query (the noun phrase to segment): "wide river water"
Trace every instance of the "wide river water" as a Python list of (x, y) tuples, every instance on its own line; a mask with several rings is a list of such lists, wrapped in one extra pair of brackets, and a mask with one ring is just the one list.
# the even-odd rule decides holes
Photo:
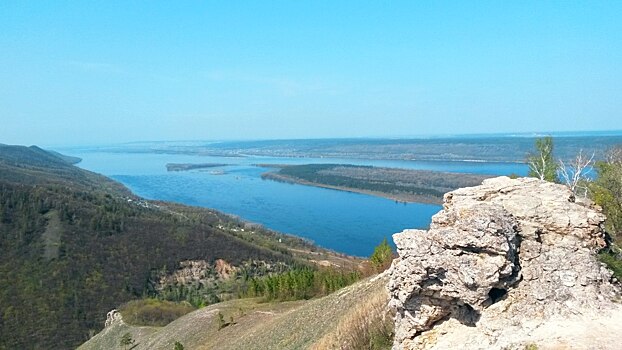
[[(391, 161), (348, 159), (327, 159), (248, 157), (232, 158), (144, 153), (114, 153), (71, 150), (62, 151), (84, 159), (78, 166), (112, 178), (124, 184), (138, 195), (148, 199), (172, 201), (195, 206), (207, 207), (238, 216), (244, 220), (261, 224), (270, 229), (307, 238), (319, 245), (336, 251), (358, 256), (369, 256), (376, 245), (385, 237), (391, 241), (390, 236), (407, 228), (428, 228), (431, 217), (442, 208), (437, 205), (414, 203), (399, 203), (392, 200), (367, 195), (261, 179), (261, 174), (272, 170), (252, 165), (260, 163), (297, 164), (320, 163), (332, 163), (366, 165), (499, 175), (517, 174), (525, 176), (527, 169), (525, 164), (502, 163)], [(167, 172), (166, 163), (225, 163), (231, 166), (179, 172)]]

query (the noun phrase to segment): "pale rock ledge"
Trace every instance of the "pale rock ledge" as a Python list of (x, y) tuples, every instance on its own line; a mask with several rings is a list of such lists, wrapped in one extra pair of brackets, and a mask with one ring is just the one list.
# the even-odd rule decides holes
[(530, 178), (511, 179), (506, 176), (485, 180), (481, 186), (459, 189), (445, 195), (443, 210), (434, 216), (429, 230), (406, 230), (393, 236), (399, 255), (391, 267), (388, 288), (391, 297), (390, 306), (396, 310), (394, 349), (523, 349), (532, 343), (540, 348), (615, 348), (618, 344), (615, 338), (622, 326), (622, 312), (618, 303), (620, 288), (610, 273), (594, 254), (607, 245), (602, 226), (605, 217), (587, 200), (577, 201), (567, 187)]

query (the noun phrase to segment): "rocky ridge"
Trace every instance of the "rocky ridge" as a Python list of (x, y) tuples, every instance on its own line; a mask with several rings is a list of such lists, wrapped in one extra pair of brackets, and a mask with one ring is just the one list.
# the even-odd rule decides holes
[(605, 266), (597, 260), (595, 253), (607, 245), (602, 226), (605, 217), (588, 200), (577, 200), (566, 187), (530, 178), (514, 179), (499, 177), (486, 180), (479, 186), (459, 189), (444, 195), (444, 209), (434, 216), (429, 230), (406, 230), (393, 236), (400, 256), (391, 267), (388, 288), (391, 297), (390, 306), (396, 310), (395, 349), (438, 349), (457, 348), (480, 349), (522, 349), (532, 344), (540, 348), (615, 348), (614, 335), (622, 321), (622, 310), (617, 302), (620, 296), (619, 286)]

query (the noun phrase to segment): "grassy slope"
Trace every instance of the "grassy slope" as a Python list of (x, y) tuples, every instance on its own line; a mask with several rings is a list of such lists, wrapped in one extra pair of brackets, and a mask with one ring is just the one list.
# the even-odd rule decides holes
[(217, 227), (231, 227), (238, 224), (226, 216), (210, 210), (167, 203), (140, 201), (122, 185), (99, 175), (74, 167), (62, 159), (35, 147), (10, 146), (0, 145), (0, 268), (0, 348), (31, 348), (64, 349), (74, 347), (88, 339), (89, 332), (102, 330), (106, 312), (124, 302), (143, 296), (151, 269), (175, 268), (181, 260), (200, 259), (210, 262), (220, 258), (234, 264), (250, 259), (291, 262), (295, 258), (288, 248), (294, 246), (303, 251), (308, 248), (302, 241), (267, 232), (244, 236)]
[[(361, 305), (367, 305), (379, 299), (385, 304), (388, 299), (385, 289), (386, 279), (376, 278), (362, 281), (322, 298), (305, 301), (274, 303), (261, 303), (256, 299), (244, 299), (225, 302), (209, 306), (186, 315), (161, 328), (153, 327), (136, 327), (122, 323), (116, 323), (103, 331), (81, 346), (80, 350), (112, 349), (118, 346), (121, 336), (127, 332), (131, 333), (137, 344), (134, 349), (172, 349), (175, 342), (179, 341), (188, 349), (325, 349), (334, 347), (333, 339), (339, 340), (341, 335), (336, 332), (346, 333), (350, 331), (348, 321), (352, 319), (353, 313), (361, 312)], [(228, 323), (231, 315), (234, 317), (234, 324), (218, 329), (218, 312), (223, 314)]]

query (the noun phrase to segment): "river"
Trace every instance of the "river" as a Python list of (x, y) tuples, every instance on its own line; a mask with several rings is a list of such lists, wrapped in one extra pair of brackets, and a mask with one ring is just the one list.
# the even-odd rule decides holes
[[(369, 256), (376, 245), (393, 234), (407, 228), (427, 228), (432, 215), (439, 211), (441, 207), (437, 205), (414, 203), (399, 203), (392, 200), (367, 195), (261, 179), (260, 174), (271, 170), (252, 165), (259, 163), (297, 164), (320, 163), (334, 163), (378, 166), (501, 175), (515, 174), (526, 175), (527, 169), (524, 164), (504, 163), (393, 161), (349, 159), (276, 158), (270, 157), (239, 157), (233, 158), (183, 155), (87, 151), (75, 149), (63, 152), (84, 159), (78, 166), (108, 176), (124, 184), (136, 194), (145, 198), (177, 202), (189, 205), (207, 207), (238, 216), (244, 220), (261, 224), (270, 229), (307, 238), (320, 246), (355, 256)], [(167, 172), (166, 163), (225, 163), (231, 166), (179, 172)]]

